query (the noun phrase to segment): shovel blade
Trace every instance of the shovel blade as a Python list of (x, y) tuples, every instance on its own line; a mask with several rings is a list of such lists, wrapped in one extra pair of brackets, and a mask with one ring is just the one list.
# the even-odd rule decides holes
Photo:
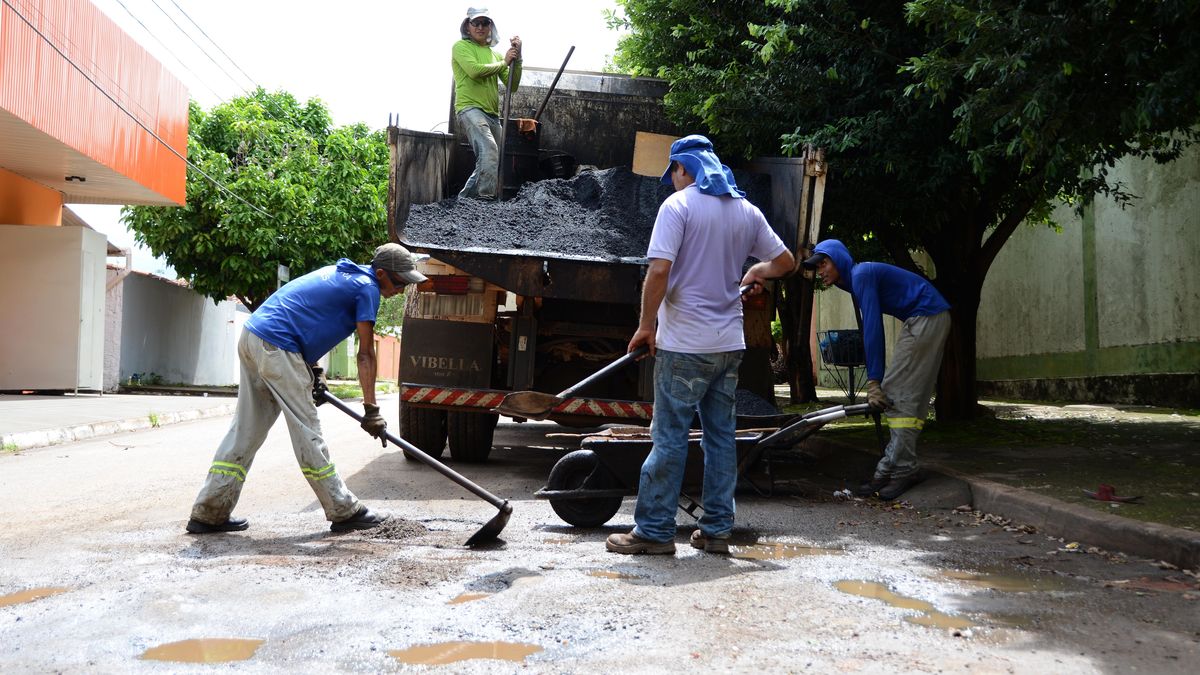
[(512, 514), (512, 506), (505, 500), (496, 516), (486, 523), (463, 544), (467, 547), (474, 547), (482, 544), (489, 543), (496, 540), (501, 532), (507, 524)]
[(510, 417), (520, 417), (535, 420), (542, 420), (557, 406), (564, 400), (555, 395), (541, 392), (529, 391), (509, 393), (493, 411)]

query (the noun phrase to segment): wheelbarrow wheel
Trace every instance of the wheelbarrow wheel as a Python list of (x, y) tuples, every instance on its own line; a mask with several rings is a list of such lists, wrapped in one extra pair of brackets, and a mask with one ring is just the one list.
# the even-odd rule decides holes
[[(562, 457), (552, 468), (545, 487), (549, 490), (608, 489), (618, 487), (615, 478), (599, 461), (595, 453), (589, 450), (577, 450)], [(577, 527), (597, 527), (603, 525), (621, 508), (622, 497), (605, 497), (584, 499), (550, 499), (550, 505), (557, 515), (568, 523)]]

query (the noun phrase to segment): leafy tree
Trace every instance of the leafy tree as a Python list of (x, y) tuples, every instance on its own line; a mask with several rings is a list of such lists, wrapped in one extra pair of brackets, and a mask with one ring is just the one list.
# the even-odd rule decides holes
[[(347, 256), (359, 262), (369, 259), (375, 246), (387, 240), (385, 209), (388, 173), (388, 151), (384, 134), (360, 124), (333, 128), (328, 111), (317, 98), (301, 105), (287, 92), (268, 93), (261, 89), (204, 112), (193, 102), (189, 110), (189, 159), (199, 170), (187, 169), (187, 204), (183, 207), (128, 207), (122, 213), (136, 239), (167, 260), (196, 291), (217, 300), (236, 295), (252, 311), (276, 289), (277, 265), (287, 265), (293, 278)], [(227, 187), (227, 192), (202, 175), (201, 171)]]
[(861, 260), (867, 250), (886, 251), (889, 261), (922, 274), (909, 251), (923, 248), (934, 262), (935, 284), (952, 304), (953, 326), (939, 382), (938, 418), (963, 418), (975, 415), (976, 318), (983, 282), (998, 253), (1021, 222), (1048, 223), (1053, 207), (1064, 200), (1081, 208), (1100, 194), (1125, 203), (1133, 197), (1109, 173), (1122, 156), (1170, 161), (1197, 140), (1200, 115), (1200, 10), (1197, 1), (1016, 0), (767, 0), (728, 2), (697, 0), (617, 0), (624, 13), (610, 22), (632, 31), (620, 44), (614, 63), (627, 71), (666, 78), (672, 84), (666, 106), (681, 121), (705, 126), (724, 150), (746, 154), (797, 153), (805, 143), (825, 148), (830, 162), (825, 237), (842, 237)]

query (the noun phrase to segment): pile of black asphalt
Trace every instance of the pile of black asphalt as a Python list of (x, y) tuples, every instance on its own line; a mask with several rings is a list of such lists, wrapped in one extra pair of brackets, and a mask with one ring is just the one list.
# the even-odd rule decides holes
[(586, 170), (569, 179), (550, 179), (527, 184), (511, 199), (502, 202), (455, 197), (437, 203), (412, 206), (402, 237), (404, 241), (446, 248), (480, 248), (494, 250), (525, 250), (610, 259), (645, 256), (658, 207), (673, 190), (654, 178), (641, 176), (621, 167), (603, 170)]
[(610, 260), (645, 257), (658, 208), (673, 191), (671, 186), (663, 185), (658, 178), (638, 175), (623, 167), (601, 170), (585, 170), (570, 179), (551, 179), (525, 184), (513, 198), (503, 201), (451, 198), (432, 204), (412, 206), (400, 239), (407, 243), (441, 248), (533, 251)]

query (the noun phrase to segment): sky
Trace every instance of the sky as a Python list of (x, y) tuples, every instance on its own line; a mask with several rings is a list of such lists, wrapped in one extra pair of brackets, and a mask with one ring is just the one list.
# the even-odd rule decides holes
[[(401, 127), (418, 130), (445, 130), (452, 85), (449, 54), (468, 6), (488, 7), (499, 31), (502, 49), (513, 35), (521, 36), (525, 66), (558, 69), (571, 46), (576, 46), (567, 69), (600, 71), (611, 58), (620, 34), (607, 28), (604, 11), (616, 9), (615, 0), (474, 0), (474, 4), (436, 0), (343, 0), (339, 2), (303, 0), (91, 0), (100, 9), (188, 87), (191, 98), (206, 109), (260, 86), (271, 91), (284, 89), (302, 101), (316, 96), (326, 104), (336, 125), (362, 122), (373, 128), (385, 128), (390, 113)], [(172, 276), (174, 272), (147, 250), (136, 246), (131, 235), (119, 221), (119, 206), (71, 205), (72, 209), (119, 247), (134, 247), (133, 269)]]

